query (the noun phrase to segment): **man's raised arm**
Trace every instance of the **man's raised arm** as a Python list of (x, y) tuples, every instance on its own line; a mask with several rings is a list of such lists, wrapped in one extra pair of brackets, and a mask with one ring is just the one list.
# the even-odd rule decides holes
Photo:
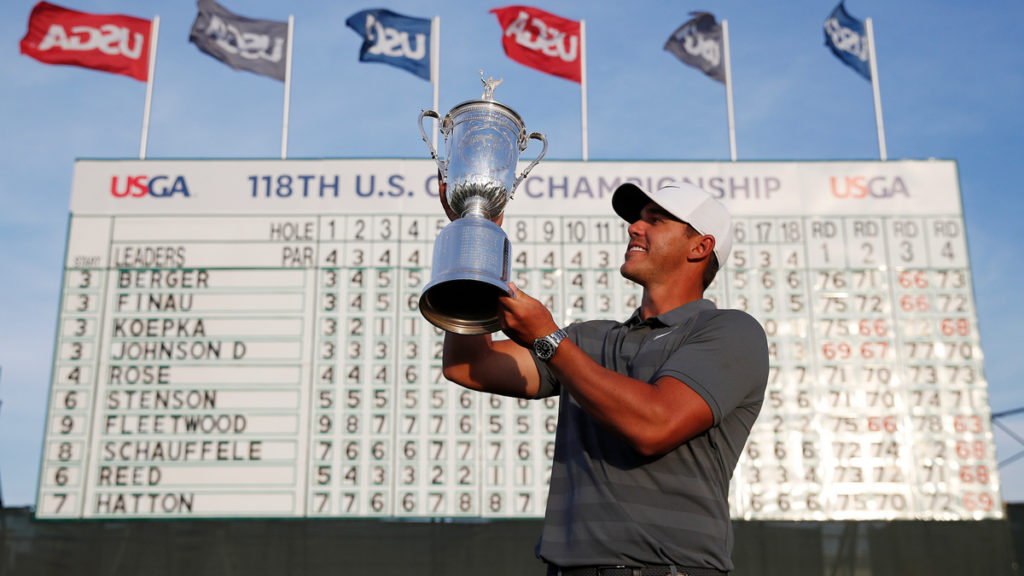
[(510, 340), (493, 341), (490, 335), (477, 335), (471, 336), (448, 333), (445, 336), (443, 354), (443, 373), (446, 378), (466, 388), (508, 396), (527, 398), (535, 397), (539, 389), (539, 374), (531, 354), (527, 349)]

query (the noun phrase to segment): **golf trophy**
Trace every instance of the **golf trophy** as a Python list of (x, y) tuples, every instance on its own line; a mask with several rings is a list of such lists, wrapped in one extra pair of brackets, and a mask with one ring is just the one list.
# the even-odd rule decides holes
[[(500, 330), (497, 315), (498, 297), (512, 295), (507, 285), (510, 279), (511, 247), (507, 236), (497, 223), (516, 188), (547, 152), (546, 136), (537, 132), (527, 134), (522, 120), (516, 112), (493, 99), (494, 89), (502, 80), (482, 79), (484, 90), (481, 99), (463, 102), (452, 109), (443, 119), (434, 110), (424, 110), (418, 118), (421, 135), (438, 167), (443, 193), (442, 202), (453, 221), (443, 228), (435, 241), (430, 282), (424, 287), (419, 300), (420, 313), (434, 325), (449, 332), (460, 334), (487, 334)], [(426, 116), (440, 121), (440, 132), (445, 137), (446, 157), (442, 162), (422, 125)], [(517, 178), (515, 174), (520, 153), (525, 151), (531, 139), (539, 140), (543, 145), (541, 152)]]

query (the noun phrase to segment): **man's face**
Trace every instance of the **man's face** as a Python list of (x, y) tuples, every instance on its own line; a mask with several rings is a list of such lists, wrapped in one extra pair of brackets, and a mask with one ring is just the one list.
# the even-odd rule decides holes
[(620, 272), (624, 277), (644, 286), (659, 279), (668, 279), (685, 262), (690, 240), (695, 236), (690, 227), (670, 214), (653, 202), (649, 202), (641, 211), (640, 218), (628, 227), (630, 239)]

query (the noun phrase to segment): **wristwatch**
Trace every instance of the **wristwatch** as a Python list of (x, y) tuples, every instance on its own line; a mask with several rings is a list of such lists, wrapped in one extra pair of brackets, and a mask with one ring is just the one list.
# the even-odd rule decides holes
[(534, 340), (533, 347), (533, 351), (537, 358), (544, 361), (548, 361), (554, 354), (561, 341), (567, 337), (567, 333), (563, 329), (559, 329), (554, 332), (546, 336)]

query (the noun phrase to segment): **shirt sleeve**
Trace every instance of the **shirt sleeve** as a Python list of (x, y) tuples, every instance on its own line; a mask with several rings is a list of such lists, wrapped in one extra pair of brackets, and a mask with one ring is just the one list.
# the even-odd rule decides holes
[(533, 356), (540, 378), (539, 388), (538, 393), (532, 398), (539, 399), (557, 395), (560, 393), (560, 384), (547, 363)]
[(655, 373), (654, 380), (666, 375), (678, 379), (695, 391), (707, 402), (713, 413), (715, 426), (719, 424), (725, 416), (742, 405), (762, 402), (768, 376), (768, 352), (766, 336), (762, 327), (752, 316), (737, 310), (717, 310), (698, 320), (690, 332)]

